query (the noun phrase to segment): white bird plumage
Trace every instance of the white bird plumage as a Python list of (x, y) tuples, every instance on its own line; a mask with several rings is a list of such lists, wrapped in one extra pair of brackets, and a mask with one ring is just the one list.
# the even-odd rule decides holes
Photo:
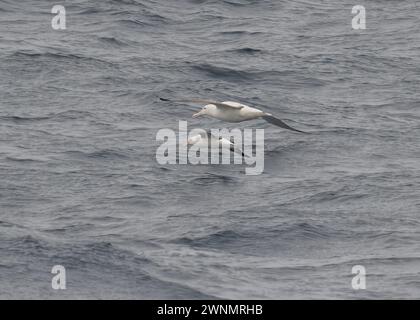
[(194, 118), (205, 115), (227, 122), (241, 122), (261, 118), (270, 123), (283, 128), (302, 133), (304, 132), (291, 127), (279, 119), (270, 114), (256, 108), (245, 105), (237, 102), (227, 101), (221, 102), (198, 99), (192, 99), (172, 100), (160, 98), (163, 101), (165, 101), (195, 103), (204, 103), (205, 105), (201, 110), (193, 115)]
[(212, 145), (217, 145), (220, 147), (226, 147), (231, 151), (235, 152), (243, 156), (245, 156), (245, 155), (242, 150), (229, 140), (220, 136), (218, 137), (214, 135), (209, 131), (205, 131), (203, 130), (197, 134), (189, 137), (187, 140), (187, 144), (190, 145), (194, 145), (200, 147), (208, 147)]

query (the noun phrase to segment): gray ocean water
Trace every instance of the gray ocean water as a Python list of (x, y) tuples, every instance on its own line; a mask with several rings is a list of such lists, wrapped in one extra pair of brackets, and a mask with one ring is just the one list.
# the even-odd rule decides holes
[[(398, 1), (255, 1), (249, 0), (201, 1), (125, 0), (24, 1), (0, 0), (0, 299), (156, 299), (160, 298), (185, 299), (216, 298), (237, 299), (336, 299), (420, 298), (420, 5), (416, 0)], [(157, 132), (163, 128), (178, 129), (178, 120), (186, 120), (191, 127), (220, 128), (227, 124), (208, 118), (190, 119), (200, 105), (164, 103), (159, 98), (195, 97), (237, 101), (258, 107), (311, 134), (303, 135), (281, 129), (260, 120), (241, 123), (236, 128), (265, 128), (265, 170), (260, 176), (244, 175), (244, 165), (161, 165), (156, 162)], [(67, 30), (56, 31), (51, 26), (51, 7), (57, 3), (66, 6)], [(53, 290), (51, 269), (55, 264), (66, 267), (67, 290)], [(351, 8), (357, 4), (366, 6), (366, 30), (353, 30)], [(352, 289), (352, 266), (361, 264), (366, 270), (366, 290)]]

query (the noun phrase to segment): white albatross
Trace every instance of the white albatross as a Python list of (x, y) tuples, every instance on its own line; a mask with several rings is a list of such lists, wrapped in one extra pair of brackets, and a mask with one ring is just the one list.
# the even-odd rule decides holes
[(281, 120), (273, 116), (272, 114), (264, 112), (258, 109), (236, 102), (229, 101), (219, 102), (208, 100), (197, 99), (173, 100), (161, 98), (159, 99), (163, 101), (170, 102), (202, 103), (207, 104), (199, 112), (194, 114), (193, 118), (205, 115), (227, 122), (241, 122), (261, 118), (270, 123), (283, 128), (297, 132), (306, 133), (306, 132), (293, 128), (288, 125)]
[(205, 147), (217, 144), (219, 147), (228, 147), (230, 151), (237, 153), (243, 157), (247, 157), (242, 150), (233, 143), (227, 139), (220, 136), (214, 136), (210, 131), (206, 131), (202, 130), (196, 135), (192, 136), (187, 139), (187, 145), (195, 145), (199, 147)]

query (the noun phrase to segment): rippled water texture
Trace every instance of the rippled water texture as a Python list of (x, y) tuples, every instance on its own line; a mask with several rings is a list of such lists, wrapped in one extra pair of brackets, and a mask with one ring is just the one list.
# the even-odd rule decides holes
[[(84, 298), (265, 298), (269, 299), (326, 298), (420, 298), (420, 32), (420, 5), (415, 1), (255, 1), (247, 0), (211, 1), (116, 0), (64, 1), (67, 12), (67, 30), (55, 31), (51, 27), (53, 1), (0, 1), (0, 9), (0, 298), (55, 299)], [(157, 131), (162, 128), (178, 129), (178, 120), (188, 120), (190, 127), (219, 128), (227, 124), (208, 118), (190, 119), (199, 106), (164, 103), (159, 97), (198, 97), (238, 101), (260, 107), (312, 135), (295, 134), (258, 120), (239, 124), (240, 128), (265, 128), (265, 170), (261, 176), (246, 176), (242, 165), (159, 165), (155, 160)], [(60, 263), (67, 268), (67, 290), (51, 290), (51, 267)], [(352, 7), (356, 4), (367, 6), (367, 30), (351, 29)], [(367, 289), (356, 291), (351, 288), (352, 266), (361, 264), (367, 270)]]

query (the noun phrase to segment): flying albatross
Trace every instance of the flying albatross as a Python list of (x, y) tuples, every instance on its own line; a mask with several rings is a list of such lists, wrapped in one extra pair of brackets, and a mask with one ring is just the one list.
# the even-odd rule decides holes
[(170, 99), (160, 98), (160, 100), (168, 102), (191, 103), (201, 103), (205, 104), (201, 111), (193, 115), (193, 118), (203, 115), (207, 115), (214, 118), (228, 122), (240, 122), (254, 119), (261, 118), (270, 123), (283, 128), (297, 132), (306, 133), (306, 132), (298, 130), (289, 126), (281, 120), (268, 113), (262, 111), (256, 108), (250, 107), (241, 103), (228, 101), (222, 102), (210, 101), (212, 100), (193, 99), (171, 100)]

